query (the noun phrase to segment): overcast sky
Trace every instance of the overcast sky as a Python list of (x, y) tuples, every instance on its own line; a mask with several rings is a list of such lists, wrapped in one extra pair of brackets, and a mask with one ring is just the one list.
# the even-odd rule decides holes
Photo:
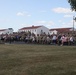
[[(73, 16), (75, 16), (76, 15), (74, 11), (73, 13), (70, 9), (70, 6), (68, 2), (66, 1), (68, 0), (0, 0), (0, 29), (13, 28), (14, 30), (15, 31), (16, 31), (21, 28), (24, 27), (35, 25), (35, 26), (39, 25), (43, 25), (50, 29), (53, 28), (69, 27), (72, 27), (73, 25)], [(75, 26), (76, 28), (76, 24), (75, 22)]]

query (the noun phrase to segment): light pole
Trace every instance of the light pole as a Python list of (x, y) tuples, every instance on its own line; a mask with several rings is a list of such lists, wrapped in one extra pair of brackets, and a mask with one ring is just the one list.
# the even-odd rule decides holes
[(76, 21), (76, 17), (74, 15), (73, 18), (73, 34), (74, 32), (74, 22)]

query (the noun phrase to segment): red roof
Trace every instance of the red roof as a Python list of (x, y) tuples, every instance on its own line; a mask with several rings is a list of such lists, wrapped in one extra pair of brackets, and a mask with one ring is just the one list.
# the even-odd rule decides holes
[(32, 26), (30, 27), (25, 27), (18, 30), (22, 30), (31, 29), (36, 29), (42, 26)]
[(57, 28), (55, 29), (50, 29), (50, 31), (51, 31), (55, 30), (59, 32), (66, 32), (71, 31), (72, 28)]
[(0, 31), (5, 31), (7, 29), (1, 29)]

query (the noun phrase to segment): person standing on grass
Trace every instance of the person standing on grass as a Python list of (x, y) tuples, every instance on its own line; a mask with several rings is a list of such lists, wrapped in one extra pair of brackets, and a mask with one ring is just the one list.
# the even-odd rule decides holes
[(49, 36), (50, 35), (47, 35), (46, 40), (47, 44), (50, 44), (50, 40), (51, 40)]
[(62, 35), (60, 33), (57, 38), (57, 41), (58, 45), (61, 45), (61, 39)]
[(73, 45), (74, 43), (74, 37), (71, 35), (69, 39), (70, 45)]
[(54, 34), (53, 33), (52, 42), (53, 44), (57, 44), (57, 36)]
[(64, 44), (65, 42), (68, 46), (67, 42), (68, 44), (68, 37), (66, 35), (62, 35), (61, 40), (62, 43), (61, 46), (65, 45)]

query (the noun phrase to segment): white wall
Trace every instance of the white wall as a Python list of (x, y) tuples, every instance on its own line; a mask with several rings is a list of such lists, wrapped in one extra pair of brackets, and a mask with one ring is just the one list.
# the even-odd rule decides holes
[(0, 31), (0, 34), (6, 33), (4, 31)]
[(43, 26), (40, 27), (35, 29), (30, 29), (22, 30), (18, 30), (18, 32), (22, 32), (22, 31), (26, 32), (31, 31), (29, 32), (36, 34), (34, 35), (41, 34), (41, 30), (47, 34), (50, 33), (49, 29), (47, 27)]
[(13, 29), (11, 28), (9, 28), (5, 30), (0, 32), (0, 34), (13, 34)]
[(37, 34), (41, 34), (41, 30), (44, 34), (45, 31), (46, 34), (50, 33), (48, 28), (43, 26), (38, 28), (37, 29)]
[(36, 35), (36, 29), (27, 29), (25, 30), (18, 30), (18, 32), (26, 32), (30, 31), (31, 33), (35, 33)]
[(50, 30), (50, 35), (55, 34), (57, 34), (57, 31), (55, 30), (51, 31)]
[(5, 31), (0, 31), (0, 34), (6, 34), (7, 32), (7, 30), (3, 30)]
[(13, 29), (12, 28), (8, 28), (7, 31), (8, 34), (13, 34)]

